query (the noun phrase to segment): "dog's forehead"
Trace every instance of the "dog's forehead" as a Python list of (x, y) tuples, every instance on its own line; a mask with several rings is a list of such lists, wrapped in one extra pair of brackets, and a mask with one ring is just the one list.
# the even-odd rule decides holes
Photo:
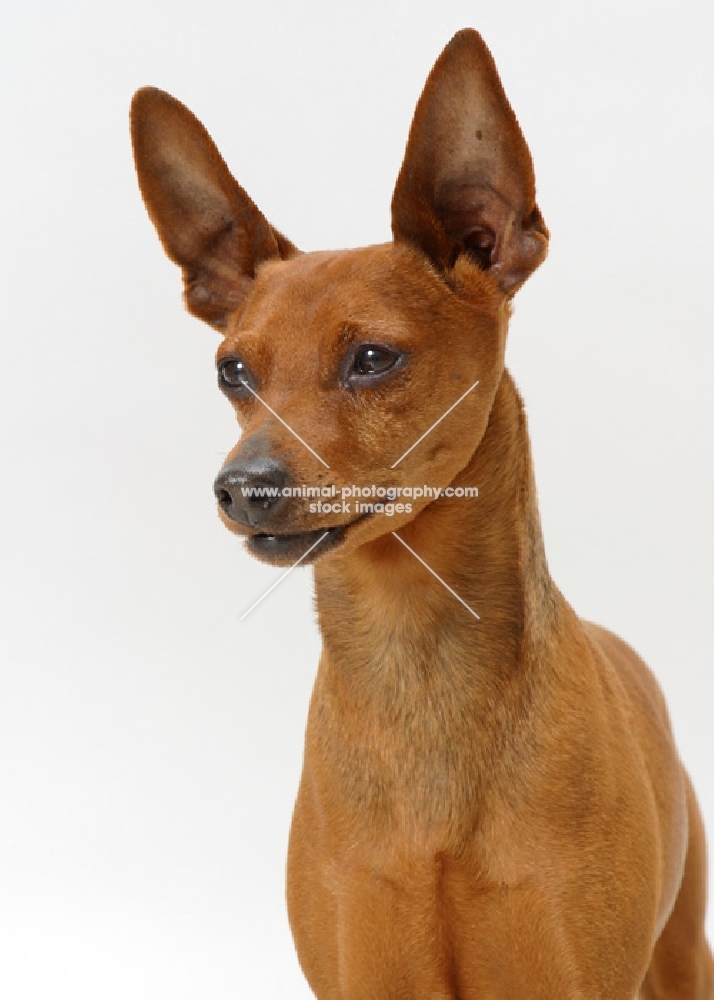
[(400, 311), (400, 305), (409, 298), (404, 293), (415, 280), (423, 282), (427, 263), (408, 249), (389, 243), (365, 248), (304, 253), (285, 261), (270, 260), (259, 267), (252, 292), (240, 319), (240, 326), (254, 330), (288, 324), (292, 326), (330, 328), (343, 323), (380, 316), (386, 317)]
[(274, 291), (294, 291), (302, 287), (313, 287), (322, 294), (328, 291), (336, 283), (350, 280), (358, 269), (363, 276), (365, 261), (371, 260), (378, 266), (390, 253), (391, 247), (386, 244), (381, 246), (299, 253), (287, 260), (272, 259), (265, 262), (259, 268), (256, 283), (256, 290), (263, 290), (269, 287)]
[(500, 307), (504, 301), (494, 282), (473, 264), (468, 270), (470, 293), (453, 288), (418, 249), (407, 244), (394, 242), (356, 249), (301, 253), (287, 260), (269, 260), (259, 265), (252, 289), (243, 309), (232, 318), (222, 350), (289, 357), (311, 343), (318, 354), (341, 352), (345, 340), (370, 339), (409, 350), (421, 343), (463, 337), (472, 340), (476, 332), (503, 326)]

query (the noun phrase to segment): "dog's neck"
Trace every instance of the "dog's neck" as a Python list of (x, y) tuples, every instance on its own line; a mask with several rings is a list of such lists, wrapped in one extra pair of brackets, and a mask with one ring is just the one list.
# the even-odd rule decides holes
[(358, 683), (359, 689), (392, 682), (399, 691), (442, 668), (465, 678), (476, 674), (483, 679), (502, 677), (531, 656), (547, 634), (559, 600), (545, 561), (523, 404), (509, 374), (505, 371), (495, 397), (486, 433), (467, 466), (451, 485), (478, 487), (478, 498), (443, 498), (431, 503), (409, 524), (398, 530), (401, 538), (469, 607), (465, 607), (390, 533), (346, 556), (337, 555), (317, 565), (315, 573), (318, 615), (327, 655), (333, 667)]
[(537, 708), (552, 687), (546, 650), (558, 641), (555, 619), (566, 606), (550, 578), (544, 557), (523, 407), (508, 373), (501, 380), (485, 435), (454, 485), (476, 485), (478, 499), (440, 499), (427, 507), (398, 534), (469, 607), (465, 607), (390, 533), (344, 557), (336, 553), (316, 566), (317, 607), (324, 645), (308, 721), (305, 769), (311, 774), (311, 760), (319, 760), (323, 794), (338, 797), (355, 828), (419, 830), (458, 851), (476, 822), (482, 821), (494, 796), (514, 795), (521, 761), (528, 758)]

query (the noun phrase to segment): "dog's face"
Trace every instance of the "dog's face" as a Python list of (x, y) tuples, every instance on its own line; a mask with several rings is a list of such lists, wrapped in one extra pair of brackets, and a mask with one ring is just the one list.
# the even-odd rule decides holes
[[(358, 545), (411, 519), (428, 500), (401, 495), (404, 488), (418, 484), (447, 486), (467, 463), (485, 428), (501, 369), (506, 323), (505, 299), (477, 266), (464, 261), (454, 274), (451, 288), (421, 254), (404, 245), (389, 244), (360, 250), (299, 255), (287, 261), (269, 261), (260, 267), (244, 309), (230, 320), (217, 359), (219, 385), (234, 406), (244, 431), (216, 483), (223, 519), (231, 530), (249, 536), (249, 550), (275, 561), (298, 559), (327, 529), (331, 532), (314, 551), (321, 555), (330, 548)], [(394, 499), (388, 517), (365, 514), (351, 491), (355, 485), (365, 490), (373, 485)], [(276, 503), (251, 502), (241, 494), (252, 481), (291, 494), (294, 487), (313, 486), (312, 496), (284, 496)], [(393, 468), (419, 437), (476, 381), (476, 389), (413, 450)], [(317, 512), (316, 489), (323, 494)]]
[[(547, 233), (536, 205), (530, 156), (484, 43), (474, 31), (455, 36), (434, 67), (418, 105), (392, 204), (394, 243), (357, 250), (303, 254), (272, 228), (230, 174), (207, 133), (186, 108), (159, 90), (143, 90), (134, 97), (132, 124), (137, 171), (147, 207), (169, 256), (183, 267), (188, 309), (224, 333), (217, 360), (219, 386), (234, 406), (243, 432), (215, 482), (221, 518), (232, 531), (247, 536), (250, 551), (269, 562), (289, 564), (306, 555), (309, 562), (339, 547), (344, 553), (414, 518), (432, 498), (412, 495), (415, 486), (447, 487), (468, 463), (484, 432), (502, 371), (510, 297), (546, 254)], [(392, 504), (385, 517), (368, 508), (379, 503)]]

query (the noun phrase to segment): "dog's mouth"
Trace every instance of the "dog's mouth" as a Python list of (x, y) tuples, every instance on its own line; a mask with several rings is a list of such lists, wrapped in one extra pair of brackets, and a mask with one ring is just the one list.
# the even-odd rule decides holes
[(328, 552), (334, 550), (344, 541), (346, 534), (352, 527), (370, 517), (371, 513), (367, 513), (346, 524), (320, 528), (315, 530), (291, 534), (285, 533), (257, 533), (246, 537), (246, 547), (251, 554), (264, 561), (279, 565), (299, 562), (303, 565), (311, 564)]

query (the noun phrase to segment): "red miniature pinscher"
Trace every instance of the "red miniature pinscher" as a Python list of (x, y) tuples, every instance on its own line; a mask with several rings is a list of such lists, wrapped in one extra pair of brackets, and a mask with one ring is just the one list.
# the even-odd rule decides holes
[[(392, 202), (393, 242), (364, 249), (303, 253), (270, 224), (231, 175), (206, 130), (183, 105), (159, 89), (141, 89), (134, 98), (131, 128), (142, 198), (169, 257), (183, 269), (187, 309), (223, 334), (218, 354), (218, 385), (233, 404), (243, 431), (214, 484), (221, 518), (255, 555), (276, 565), (313, 562), (323, 649), (309, 713), (303, 772), (291, 830), (288, 867), (288, 911), (301, 965), (318, 1000), (634, 1000), (710, 1000), (714, 995), (713, 961), (705, 937), (705, 842), (695, 797), (675, 748), (662, 694), (642, 660), (616, 635), (578, 618), (551, 580), (544, 555), (524, 410), (503, 358), (512, 296), (545, 258), (549, 234), (537, 205), (532, 160), (485, 43), (475, 31), (456, 34), (437, 61), (419, 99)], [(390, 511), (303, 499), (307, 482), (316, 496), (348, 496), (353, 484), (370, 483), (376, 496), (413, 497)], [(417, 494), (416, 483), (440, 486), (442, 495)]]

